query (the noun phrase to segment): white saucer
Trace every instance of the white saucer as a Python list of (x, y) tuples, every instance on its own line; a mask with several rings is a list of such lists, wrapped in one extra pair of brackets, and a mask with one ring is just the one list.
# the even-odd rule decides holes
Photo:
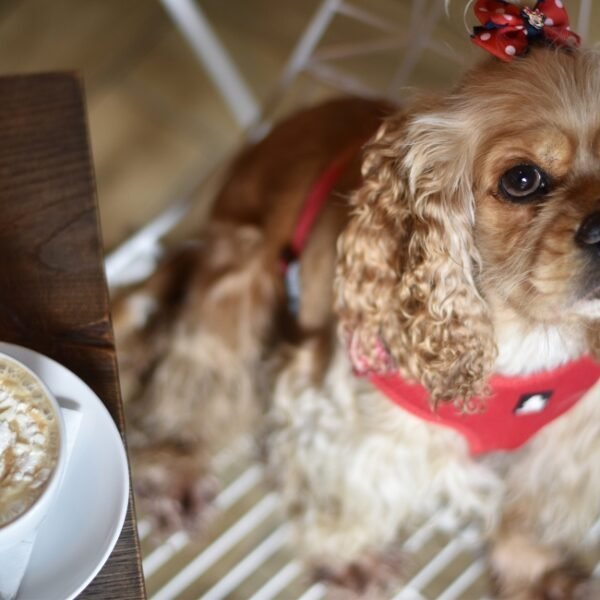
[(34, 351), (15, 345), (0, 343), (0, 351), (20, 360), (40, 377), (58, 400), (73, 400), (81, 406), (82, 419), (60, 491), (52, 508), (39, 530), (27, 569), (16, 600), (70, 600), (82, 591), (96, 575), (107, 560), (117, 541), (125, 519), (129, 494), (129, 478), (126, 454), (119, 432), (106, 408), (95, 393), (78, 377), (59, 363)]

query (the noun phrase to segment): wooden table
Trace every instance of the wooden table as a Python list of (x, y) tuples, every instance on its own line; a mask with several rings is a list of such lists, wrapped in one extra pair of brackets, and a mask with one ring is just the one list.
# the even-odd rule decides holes
[[(32, 348), (57, 360), (82, 378), (102, 399), (122, 433), (124, 424), (107, 290), (103, 267), (102, 246), (98, 220), (94, 175), (89, 147), (84, 100), (80, 81), (75, 74), (45, 74), (0, 78), (0, 339)], [(80, 597), (122, 600), (145, 598), (134, 509), (131, 497), (125, 524), (117, 545), (105, 566)]]

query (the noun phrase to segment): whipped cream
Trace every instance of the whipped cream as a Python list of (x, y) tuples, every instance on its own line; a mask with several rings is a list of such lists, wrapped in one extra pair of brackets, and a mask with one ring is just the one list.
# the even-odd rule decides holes
[(16, 363), (0, 358), (0, 527), (12, 521), (29, 508), (42, 493), (50, 479), (58, 459), (59, 443), (59, 428), (55, 411), (44, 389), (31, 374)]

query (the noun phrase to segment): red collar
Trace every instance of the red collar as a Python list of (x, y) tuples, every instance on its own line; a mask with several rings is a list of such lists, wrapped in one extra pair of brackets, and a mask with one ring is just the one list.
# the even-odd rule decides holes
[(289, 311), (294, 314), (298, 313), (301, 290), (300, 282), (299, 259), (317, 219), (335, 186), (367, 140), (363, 137), (353, 142), (337, 155), (319, 176), (310, 189), (299, 215), (291, 240), (281, 251), (279, 259), (279, 267), (284, 277)]
[(360, 139), (350, 145), (337, 155), (319, 176), (310, 189), (297, 220), (291, 240), (281, 253), (282, 270), (284, 271), (295, 261), (299, 258), (307, 242), (313, 227), (319, 215), (336, 184), (345, 172), (353, 158), (355, 158), (366, 139)]
[(486, 407), (481, 412), (465, 414), (461, 413), (453, 405), (443, 404), (435, 411), (429, 406), (427, 390), (419, 384), (408, 383), (397, 374), (382, 376), (370, 375), (370, 381), (394, 402), (406, 410), (428, 421), (455, 429), (467, 439), (472, 455), (501, 450), (513, 450), (521, 446), (541, 429), (573, 407), (600, 378), (600, 365), (587, 356), (552, 370), (524, 377), (506, 377), (495, 375), (490, 380), (492, 395), (481, 403)]
[[(511, 377), (493, 376), (490, 381), (492, 395), (484, 401), (485, 410), (478, 413), (461, 414), (451, 405), (446, 404), (433, 411), (428, 402), (428, 394), (425, 388), (419, 384), (408, 383), (398, 375), (370, 376), (370, 381), (396, 404), (425, 420), (455, 429), (466, 437), (473, 455), (499, 450), (512, 450), (521, 446), (542, 428), (574, 406), (600, 377), (600, 365), (586, 357), (553, 370), (526, 377)], [(299, 216), (292, 240), (282, 254), (282, 270), (285, 276), (289, 302), (293, 313), (297, 309), (300, 292), (300, 281), (298, 269), (298, 258), (304, 248), (314, 224), (335, 185), (363, 142), (351, 145), (333, 160), (312, 186)]]

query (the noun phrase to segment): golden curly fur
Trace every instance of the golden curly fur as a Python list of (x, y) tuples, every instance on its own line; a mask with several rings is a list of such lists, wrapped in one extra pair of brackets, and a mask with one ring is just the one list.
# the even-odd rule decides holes
[[(597, 181), (592, 175), (597, 157), (577, 156), (572, 143), (595, 128), (594, 95), (596, 55), (541, 50), (513, 64), (489, 63), (471, 72), (458, 89), (446, 98), (416, 103), (414, 110), (389, 118), (365, 151), (362, 188), (352, 197), (353, 215), (338, 244), (337, 307), (343, 332), (360, 361), (359, 370), (389, 368), (381, 363), (377, 341), (383, 344), (394, 360), (390, 367), (427, 386), (433, 400), (463, 400), (482, 393), (495, 363), (497, 352), (491, 309), (510, 309), (532, 323), (544, 323), (575, 316), (581, 297), (570, 293), (573, 288), (584, 291), (579, 280), (585, 271), (587, 258), (573, 243), (574, 233), (597, 201)], [(498, 180), (510, 166), (521, 163), (537, 164), (547, 171), (555, 183), (550, 202), (516, 207), (498, 197)], [(588, 89), (580, 96), (575, 92), (583, 81)]]
[[(399, 531), (441, 507), (488, 524), (491, 565), (501, 596), (515, 598), (599, 598), (599, 589), (571, 563), (586, 528), (600, 516), (600, 477), (593, 471), (600, 458), (600, 392), (596, 386), (574, 409), (545, 428), (518, 452), (473, 459), (459, 434), (420, 420), (394, 406), (364, 379), (353, 376), (351, 360), (360, 371), (395, 369), (426, 386), (434, 403), (451, 400), (462, 406), (472, 395), (485, 393), (489, 374), (525, 374), (552, 368), (599, 348), (600, 293), (600, 52), (534, 48), (527, 56), (506, 64), (490, 58), (471, 71), (449, 95), (423, 99), (380, 122), (390, 108), (372, 101), (340, 100), (310, 109), (277, 126), (264, 141), (246, 150), (233, 164), (191, 268), (166, 314), (160, 307), (165, 293), (142, 287), (115, 306), (125, 348), (159, 330), (162, 347), (136, 371), (150, 386), (129, 409), (147, 444), (156, 439), (200, 456), (204, 442), (214, 437), (215, 427), (205, 416), (219, 414), (219, 435), (258, 420), (267, 395), (266, 457), (297, 532), (298, 548), (319, 573), (341, 583), (360, 583), (360, 595), (378, 594), (399, 571), (387, 563), (384, 577), (375, 566), (396, 543)], [(349, 143), (370, 132), (375, 135), (365, 149), (361, 182), (356, 160), (348, 169), (316, 224), (301, 259), (302, 301), (297, 319), (287, 314), (277, 258), (291, 235), (306, 194), (319, 174)], [(535, 166), (545, 184), (544, 192), (524, 201), (507, 195), (503, 177), (517, 165)], [(127, 308), (146, 295), (157, 303), (138, 327), (132, 327)], [(150, 486), (141, 475), (145, 495), (168, 494), (167, 486)], [(168, 373), (179, 372), (179, 396), (170, 396)], [(174, 451), (165, 466), (165, 477), (177, 476)], [(170, 510), (185, 511), (184, 503), (171, 497)], [(239, 404), (231, 389), (245, 389)], [(342, 343), (331, 333), (338, 326)], [(181, 469), (189, 478), (189, 460)], [(167, 313), (170, 325), (159, 325)]]
[[(388, 119), (366, 150), (363, 166), (363, 186), (352, 198), (353, 216), (338, 243), (337, 310), (343, 331), (350, 347), (376, 371), (383, 367), (400, 370), (404, 376), (422, 382), (428, 389), (434, 402), (445, 399), (464, 400), (483, 392), (496, 354), (488, 308), (474, 284), (472, 265), (479, 265), (480, 257), (472, 236), (472, 184), (460, 132), (448, 107), (437, 107)], [(391, 365), (382, 365), (377, 342), (383, 344), (394, 360)], [(436, 120), (445, 124), (436, 126)]]

